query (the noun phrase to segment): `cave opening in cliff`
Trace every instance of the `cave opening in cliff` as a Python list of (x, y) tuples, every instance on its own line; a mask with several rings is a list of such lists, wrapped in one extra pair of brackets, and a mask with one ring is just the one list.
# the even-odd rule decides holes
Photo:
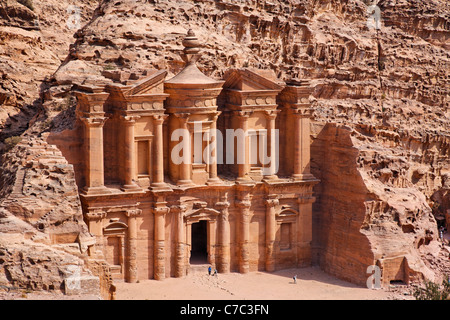
[(191, 235), (191, 251), (190, 264), (204, 264), (208, 263), (207, 244), (207, 220), (202, 220), (192, 224)]

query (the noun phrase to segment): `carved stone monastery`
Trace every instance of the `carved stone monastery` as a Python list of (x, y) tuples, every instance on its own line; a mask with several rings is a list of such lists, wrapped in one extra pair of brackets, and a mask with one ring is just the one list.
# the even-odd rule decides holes
[[(159, 279), (185, 276), (193, 264), (209, 264), (220, 273), (263, 270), (272, 271), (284, 268), (310, 265), (311, 258), (313, 186), (319, 181), (310, 174), (310, 90), (307, 82), (284, 84), (268, 71), (243, 69), (227, 70), (222, 80), (210, 79), (197, 68), (196, 63), (200, 56), (199, 42), (190, 30), (183, 42), (185, 66), (174, 78), (166, 79), (167, 71), (155, 71), (130, 84), (111, 84), (97, 87), (77, 85), (77, 124), (79, 132), (79, 161), (75, 165), (80, 192), (84, 215), (90, 231), (96, 238), (96, 244), (89, 249), (90, 256), (105, 259), (110, 265), (114, 278), (132, 282), (142, 279)], [(260, 155), (265, 153), (270, 161), (262, 161)]]

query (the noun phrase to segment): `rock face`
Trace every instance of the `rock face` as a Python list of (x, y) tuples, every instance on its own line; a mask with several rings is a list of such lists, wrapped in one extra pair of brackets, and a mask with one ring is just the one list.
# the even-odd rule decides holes
[(80, 242), (82, 252), (86, 252), (87, 246), (83, 243), (89, 236), (86, 225), (84, 224), (73, 168), (62, 155), (60, 151), (54, 147), (34, 138), (29, 138), (25, 141), (19, 143), (3, 162), (6, 164), (2, 173), (2, 201), (0, 205), (3, 217), (13, 216), (26, 222), (37, 231), (29, 238), (38, 237), (43, 242), (48, 244)]
[[(372, 166), (376, 157), (381, 157), (376, 144), (360, 143), (359, 135), (349, 128), (330, 124), (316, 126), (316, 133), (312, 148), (313, 173), (322, 181), (316, 190), (319, 195), (315, 210), (317, 214), (313, 229), (314, 243), (316, 250), (316, 260), (326, 271), (353, 282), (365, 284), (368, 277), (367, 268), (371, 265), (377, 265), (382, 271), (382, 281), (386, 286), (392, 281), (400, 281), (406, 283), (427, 279), (437, 280), (441, 271), (449, 271), (448, 258), (442, 259), (446, 252), (438, 240), (436, 222), (425, 196), (406, 179), (404, 171), (400, 179), (401, 183), (389, 179), (398, 169), (398, 174), (405, 170), (405, 159), (396, 158), (392, 149), (384, 150), (385, 156), (391, 160), (386, 162), (386, 166), (375, 174)], [(441, 261), (442, 270), (433, 270), (428, 259)]]
[(100, 296), (100, 292), (99, 277), (93, 275), (84, 265), (84, 261), (75, 255), (33, 241), (20, 239), (15, 235), (8, 234), (1, 237), (0, 244), (0, 284), (5, 287), (14, 288), (23, 288), (31, 290), (60, 290), (67, 294), (90, 294)]
[[(108, 270), (97, 267), (102, 263), (86, 261), (87, 251), (93, 240), (83, 220), (73, 168), (55, 147), (47, 144), (39, 133), (51, 127), (51, 121), (46, 119), (46, 111), (42, 104), (41, 95), (45, 78), (55, 72), (67, 54), (66, 49), (71, 41), (70, 36), (74, 31), (63, 27), (69, 14), (66, 10), (68, 2), (46, 3), (35, 2), (31, 9), (15, 1), (3, 1), (0, 8), (0, 57), (2, 66), (0, 72), (0, 147), (2, 151), (0, 177), (0, 282), (3, 288), (18, 288), (36, 290), (55, 290), (69, 294), (80, 293), (108, 297), (107, 287), (112, 283), (108, 278)], [(79, 6), (81, 12), (90, 16), (89, 11), (95, 8), (96, 3), (87, 1)], [(30, 128), (24, 135), (20, 135)]]
[[(21, 135), (29, 126), (29, 122), (37, 115), (46, 112), (42, 107), (42, 92), (46, 86), (45, 82), (46, 78), (51, 76), (65, 59), (67, 55), (67, 49), (73, 40), (72, 36), (77, 27), (67, 23), (74, 14), (70, 1), (31, 1), (33, 10), (15, 0), (5, 0), (0, 5), (0, 59), (1, 63), (0, 74), (0, 151), (4, 146), (4, 141), (7, 137)], [(97, 4), (96, 0), (78, 1), (77, 7), (79, 11), (79, 20), (80, 26), (87, 22), (86, 17), (90, 17)]]
[(1, 177), (2, 200), (0, 204), (0, 228), (2, 235), (0, 242), (0, 277), (2, 285), (35, 290), (60, 290), (67, 294), (91, 294), (100, 296), (99, 274), (93, 275), (85, 263), (88, 247), (94, 244), (95, 240), (89, 233), (83, 219), (72, 167), (55, 147), (29, 137), (10, 151), (3, 160), (4, 165)]
[[(74, 99), (69, 96), (73, 84), (124, 83), (137, 79), (152, 69), (167, 69), (170, 76), (179, 72), (183, 64), (180, 54), (182, 39), (190, 26), (205, 44), (204, 53), (198, 64), (205, 74), (219, 79), (227, 68), (251, 67), (271, 69), (282, 80), (309, 79), (313, 88), (313, 129), (311, 170), (322, 182), (315, 187), (316, 200), (313, 227), (315, 259), (326, 271), (350, 281), (365, 285), (368, 265), (378, 265), (383, 271), (383, 283), (399, 280), (407, 282), (423, 278), (437, 279), (444, 272), (450, 272), (448, 256), (438, 242), (435, 216), (444, 216), (450, 209), (450, 135), (448, 30), (449, 20), (447, 1), (392, 0), (380, 1), (381, 29), (368, 26), (367, 3), (357, 0), (335, 1), (231, 1), (124, 1), (102, 1), (93, 15), (94, 2), (80, 2), (83, 28), (77, 31), (73, 42), (68, 31), (60, 32), (58, 25), (68, 15), (65, 2), (45, 5), (37, 3), (35, 13), (11, 1), (0, 12), (2, 19), (0, 35), (3, 65), (0, 97), (3, 138), (20, 134), (27, 129), (34, 137), (44, 130), (63, 133), (74, 124)], [(50, 198), (62, 190), (47, 181), (73, 175), (73, 171), (39, 167), (39, 157), (25, 170), (17, 159), (26, 155), (29, 145), (13, 149), (18, 155), (9, 155), (3, 163), (2, 190), (9, 213), (4, 217), (30, 229), (32, 234), (43, 242), (51, 242), (56, 213), (32, 212), (27, 202), (29, 198), (42, 202), (49, 209), (54, 205)], [(28, 187), (15, 205), (16, 178), (30, 177)], [(80, 216), (73, 184), (69, 186), (70, 210), (75, 218)], [(32, 176), (44, 172), (45, 181), (33, 182)], [(5, 230), (20, 228), (10, 222), (1, 224)], [(41, 31), (34, 29), (35, 16), (39, 17)], [(18, 65), (25, 58), (30, 58), (25, 69)], [(47, 233), (35, 231), (41, 221)], [(44, 18), (43, 12), (50, 10), (56, 14)], [(69, 43), (73, 43), (63, 64)], [(55, 191), (45, 190), (47, 185), (55, 187)], [(45, 75), (53, 75), (43, 84)], [(45, 134), (38, 142), (44, 144)], [(48, 51), (54, 47), (57, 55)], [(54, 16), (60, 17), (53, 25)], [(72, 225), (70, 219), (63, 224)]]

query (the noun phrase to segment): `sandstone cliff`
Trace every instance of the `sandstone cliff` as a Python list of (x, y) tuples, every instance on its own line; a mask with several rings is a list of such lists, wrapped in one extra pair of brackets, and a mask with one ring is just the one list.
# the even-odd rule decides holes
[[(0, 57), (1, 61), (0, 76), (0, 149), (2, 150), (0, 176), (0, 284), (3, 289), (18, 288), (36, 290), (56, 290), (71, 294), (76, 293), (65, 285), (76, 268), (82, 280), (79, 293), (89, 293), (100, 296), (99, 276), (104, 279), (104, 272), (90, 263), (85, 261), (88, 247), (93, 241), (83, 220), (73, 168), (56, 147), (47, 144), (41, 135), (42, 130), (49, 130), (50, 122), (42, 105), (42, 92), (45, 85), (45, 79), (54, 73), (65, 58), (73, 30), (63, 27), (69, 15), (67, 8), (70, 2), (41, 3), (36, 1), (30, 8), (16, 1), (1, 1), (0, 6)], [(87, 1), (78, 5), (84, 17), (90, 16), (96, 5), (96, 1)]]
[[(19, 67), (5, 73), (3, 86), (11, 111), (4, 115), (4, 137), (22, 133), (29, 126), (28, 133), (33, 137), (50, 130), (53, 141), (63, 141), (64, 130), (70, 130), (74, 121), (74, 100), (69, 93), (73, 85), (106, 82), (122, 82), (137, 79), (152, 69), (166, 69), (173, 75), (184, 65), (180, 55), (181, 41), (190, 26), (204, 44), (204, 54), (199, 63), (205, 73), (218, 79), (228, 67), (249, 67), (271, 69), (286, 82), (308, 78), (314, 88), (313, 100), (312, 170), (321, 181), (316, 190), (314, 235), (315, 260), (328, 272), (356, 283), (365, 284), (367, 266), (376, 264), (385, 270), (397, 270), (396, 274), (386, 275), (386, 280), (409, 281), (425, 277), (433, 279), (450, 270), (445, 250), (437, 241), (437, 230), (434, 215), (441, 215), (450, 209), (450, 161), (449, 57), (448, 52), (449, 6), (447, 1), (392, 0), (380, 1), (381, 29), (368, 27), (367, 3), (357, 0), (335, 1), (298, 0), (276, 1), (253, 0), (153, 1), (102, 1), (92, 15), (92, 2), (80, 2), (84, 27), (75, 33), (75, 42), (69, 37), (70, 32), (59, 34), (60, 44), (71, 44), (68, 53), (57, 41), (39, 50), (32, 44), (33, 56), (48, 55), (51, 63), (41, 63), (46, 69), (27, 74), (35, 90), (26, 90), (25, 81), (12, 78), (22, 74)], [(22, 39), (34, 44), (37, 30), (6, 26), (3, 34), (19, 33), (7, 39)], [(70, 163), (73, 159), (62, 143), (59, 149)], [(61, 16), (65, 3), (53, 5)], [(56, 56), (47, 52), (52, 47), (61, 48)], [(22, 61), (25, 57), (10, 55), (8, 59)], [(49, 29), (56, 33), (57, 26), (48, 21)], [(1, 48), (15, 48), (11, 40)], [(6, 171), (11, 162), (7, 160), (3, 165)], [(13, 188), (12, 181), (2, 186)], [(42, 190), (34, 184), (30, 190)]]

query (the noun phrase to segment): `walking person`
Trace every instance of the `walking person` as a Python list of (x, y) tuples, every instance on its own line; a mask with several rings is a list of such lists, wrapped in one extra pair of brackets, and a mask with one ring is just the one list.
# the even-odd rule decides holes
[(297, 275), (294, 275), (293, 280), (294, 280), (294, 284), (298, 283), (297, 282)]
[(211, 275), (211, 271), (212, 269), (210, 265), (208, 268), (208, 274)]

